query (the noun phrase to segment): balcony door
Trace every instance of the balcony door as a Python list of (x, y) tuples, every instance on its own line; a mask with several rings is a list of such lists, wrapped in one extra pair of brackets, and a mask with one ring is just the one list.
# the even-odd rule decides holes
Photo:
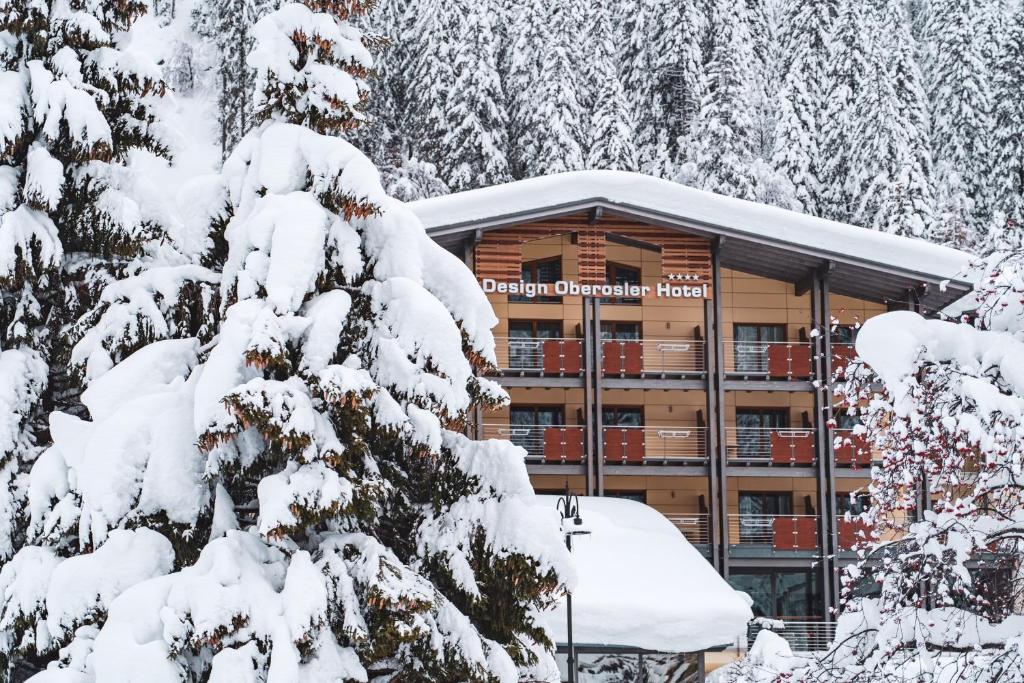
[(562, 406), (517, 406), (510, 409), (510, 429), (509, 440), (516, 445), (525, 449), (531, 457), (544, 457), (544, 436), (545, 428), (553, 426), (563, 426), (565, 422), (564, 410)]
[(543, 340), (556, 340), (562, 338), (562, 321), (542, 321), (536, 320), (530, 321), (514, 320), (509, 322), (509, 367), (514, 370), (541, 370), (543, 366)]
[[(521, 269), (521, 280), (525, 283), (553, 284), (562, 279), (562, 260), (560, 256), (524, 262)], [(532, 298), (522, 295), (511, 295), (508, 300), (513, 303), (558, 303), (562, 300), (560, 296), (537, 296)]]
[(736, 371), (757, 374), (768, 374), (768, 354), (769, 344), (782, 342), (786, 342), (786, 326), (782, 324), (758, 324), (744, 323), (734, 325), (734, 336), (735, 346), (734, 350)]
[(769, 459), (771, 455), (771, 430), (778, 429), (785, 429), (789, 427), (789, 410), (772, 408), (736, 408), (736, 424), (737, 432), (736, 437), (737, 457), (748, 459)]
[(739, 523), (740, 543), (763, 544), (773, 544), (773, 521), (775, 517), (793, 515), (792, 492), (739, 492), (739, 506), (740, 518)]
[(730, 574), (730, 582), (734, 588), (746, 592), (753, 600), (752, 609), (756, 618), (760, 617), (815, 621), (821, 618), (822, 606), (818, 572), (811, 570), (789, 570), (783, 571), (734, 569)]
[(623, 428), (642, 427), (644, 423), (643, 414), (643, 409), (640, 407), (612, 407), (604, 406), (602, 409), (602, 423), (605, 428), (614, 427)]

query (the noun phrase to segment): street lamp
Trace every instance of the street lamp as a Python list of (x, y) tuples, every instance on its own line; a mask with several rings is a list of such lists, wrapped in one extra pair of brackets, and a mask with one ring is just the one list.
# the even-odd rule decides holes
[[(556, 502), (556, 508), (562, 515), (562, 529), (567, 549), (572, 552), (572, 537), (590, 534), (589, 530), (585, 529), (579, 513), (579, 501), (577, 496), (570, 493), (568, 482), (566, 482), (564, 495)], [(572, 622), (572, 596), (571, 591), (567, 591), (567, 634), (569, 683), (578, 683), (578, 670), (573, 639)]]

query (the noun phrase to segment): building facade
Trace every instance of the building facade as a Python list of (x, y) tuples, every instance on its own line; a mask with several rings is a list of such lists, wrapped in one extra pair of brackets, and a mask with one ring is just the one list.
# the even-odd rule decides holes
[(787, 634), (798, 648), (810, 649), (828, 640), (842, 564), (854, 560), (852, 549), (862, 530), (843, 515), (864, 505), (872, 455), (853, 433), (843, 407), (835, 403), (831, 386), (855, 356), (856, 331), (865, 320), (895, 308), (934, 312), (966, 294), (969, 286), (955, 277), (968, 258), (960, 252), (716, 196), (634, 174), (587, 172), (526, 181), (412, 204), (433, 238), (466, 259), (498, 315), (496, 377), (512, 398), (507, 408), (478, 415), (472, 432), (479, 438), (506, 438), (523, 447), (534, 488), (541, 493), (559, 492), (567, 485), (579, 495), (626, 497), (647, 503), (669, 518), (731, 584), (753, 597), (755, 615), (787, 621)]

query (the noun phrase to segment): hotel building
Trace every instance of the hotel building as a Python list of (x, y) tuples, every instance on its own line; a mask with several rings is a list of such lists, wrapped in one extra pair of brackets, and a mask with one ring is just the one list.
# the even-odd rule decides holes
[(464, 259), (477, 275), (500, 320), (497, 329), (498, 380), (512, 397), (508, 408), (478, 415), (473, 431), (478, 438), (506, 438), (524, 448), (533, 485), (539, 493), (560, 492), (566, 484), (579, 495), (624, 497), (644, 502), (669, 518), (731, 584), (753, 597), (755, 615), (788, 621), (787, 633), (798, 649), (809, 649), (828, 641), (840, 570), (860, 530), (842, 516), (864, 504), (872, 455), (850, 432), (850, 423), (829, 385), (854, 356), (857, 330), (865, 320), (890, 310), (909, 309), (932, 315), (971, 290), (959, 276), (968, 256), (954, 250), (694, 190), (641, 175), (611, 172), (581, 172), (524, 181), (411, 204), (434, 239)]

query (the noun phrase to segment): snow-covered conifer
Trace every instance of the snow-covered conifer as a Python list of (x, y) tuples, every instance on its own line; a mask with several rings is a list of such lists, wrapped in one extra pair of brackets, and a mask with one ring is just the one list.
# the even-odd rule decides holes
[(1008, 32), (994, 70), (993, 84), (994, 94), (994, 131), (993, 144), (994, 158), (995, 208), (1005, 216), (1015, 219), (1018, 223), (1024, 219), (1024, 137), (1021, 133), (1024, 129), (1024, 4), (1008, 23)]
[(229, 203), (219, 325), (215, 340), (164, 339), (145, 346), (95, 379), (83, 396), (90, 420), (56, 412), (51, 419), (54, 443), (33, 466), (28, 487), (30, 544), (0, 569), (0, 658), (50, 664), (45, 681), (96, 683), (262, 680), (278, 683), (421, 681), (517, 682), (520, 668), (550, 660), (548, 640), (532, 616), (557, 597), (573, 573), (555, 513), (535, 508), (521, 450), (504, 441), (473, 442), (462, 433), (473, 408), (507, 400), (501, 388), (481, 375), (494, 364), (493, 311), (468, 268), (429, 238), (412, 212), (385, 194), (371, 161), (338, 135), (362, 122), (372, 58), (350, 18), (366, 11), (369, 2), (312, 0), (284, 5), (257, 23), (250, 62), (256, 70), (255, 112), (260, 125), (244, 137), (225, 164), (223, 177)]
[(510, 12), (512, 22), (511, 41), (501, 68), (509, 118), (510, 160), (513, 176), (518, 179), (529, 176), (526, 169), (528, 160), (521, 141), (528, 135), (537, 135), (538, 131), (528, 131), (527, 127), (532, 123), (531, 113), (538, 105), (537, 87), (539, 83), (542, 57), (551, 39), (551, 29), (548, 16), (548, 4), (543, 0), (525, 0), (521, 3), (515, 4)]
[(929, 20), (923, 66), (931, 113), (932, 149), (935, 161), (936, 195), (938, 206), (937, 225), (934, 239), (958, 245), (970, 245), (980, 241), (991, 217), (992, 203), (992, 109), (989, 70), (985, 55), (981, 0), (933, 0)]
[(633, 171), (637, 170), (637, 158), (635, 142), (635, 129), (630, 108), (623, 91), (619, 72), (616, 66), (617, 58), (612, 30), (610, 11), (596, 4), (593, 8), (593, 20), (590, 24), (595, 48), (591, 57), (593, 63), (591, 67), (595, 73), (594, 79), (598, 87), (591, 118), (591, 132), (587, 162), (587, 168)]
[(271, 5), (271, 0), (200, 0), (193, 5), (192, 14), (193, 29), (208, 45), (214, 47), (214, 55), (218, 96), (218, 121), (220, 126), (222, 155), (226, 156), (253, 124), (252, 88), (253, 70), (245, 61), (253, 43), (252, 27)]
[(508, 116), (497, 63), (497, 41), (492, 26), (496, 3), (489, 0), (455, 0), (446, 3), (448, 10), (458, 17), (458, 31), (451, 59), (455, 77), (450, 97), (434, 104), (444, 109), (445, 129), (436, 133), (443, 136), (438, 161), (448, 187), (456, 191), (504, 183), (511, 179), (507, 157), (508, 139)]

